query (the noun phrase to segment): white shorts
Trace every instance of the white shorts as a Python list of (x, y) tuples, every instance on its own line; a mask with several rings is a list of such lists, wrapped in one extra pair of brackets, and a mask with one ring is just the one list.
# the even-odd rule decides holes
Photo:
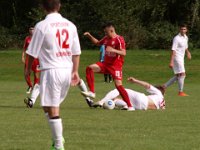
[(57, 69), (51, 69), (45, 70), (41, 72), (40, 83), (40, 92), (41, 102), (41, 106), (52, 107), (59, 107), (65, 98), (68, 92), (70, 86), (71, 80), (71, 72), (72, 72), (71, 68), (59, 68)]
[(146, 95), (142, 93), (138, 92), (128, 89), (126, 89), (127, 92), (131, 102), (133, 106), (136, 110), (147, 110), (148, 106), (148, 99)]
[(173, 68), (174, 74), (184, 73), (185, 71), (184, 61), (180, 61), (174, 60), (174, 64)]

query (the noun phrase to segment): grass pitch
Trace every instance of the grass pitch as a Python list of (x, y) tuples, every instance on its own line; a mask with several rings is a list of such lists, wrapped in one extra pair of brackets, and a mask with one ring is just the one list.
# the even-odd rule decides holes
[[(185, 84), (185, 92), (189, 94), (189, 97), (177, 97), (177, 84), (173, 85), (167, 90), (166, 101), (166, 110), (150, 111), (139, 111), (131, 112), (116, 110), (90, 109), (86, 104), (77, 87), (71, 88), (68, 96), (61, 107), (61, 114), (64, 126), (64, 136), (66, 140), (65, 148), (68, 150), (199, 150), (200, 148), (200, 82), (200, 54), (197, 50), (192, 52), (193, 56), (192, 62), (186, 61), (187, 76)], [(23, 100), (27, 95), (25, 93), (27, 87), (23, 77), (23, 65), (21, 62), (21, 51), (1, 51), (0, 54), (0, 119), (0, 150), (49, 150), (51, 145), (51, 136), (47, 121), (39, 104), (39, 98), (33, 110), (25, 107)], [(151, 82), (153, 84), (161, 84), (168, 80), (173, 75), (172, 71), (168, 68), (169, 58), (169, 51), (152, 51), (142, 50), (140, 51), (128, 51), (125, 61), (124, 74), (124, 83), (125, 87), (134, 89), (143, 92), (144, 90), (140, 87), (127, 83), (126, 78), (131, 76)], [(99, 57), (99, 51), (83, 51), (81, 58), (80, 69), (80, 76), (85, 80), (85, 70), (86, 66), (97, 61)], [(95, 82), (97, 97), (96, 101), (101, 98), (110, 90), (114, 88), (113, 83), (109, 84), (103, 83), (103, 75), (96, 74), (95, 77)]]

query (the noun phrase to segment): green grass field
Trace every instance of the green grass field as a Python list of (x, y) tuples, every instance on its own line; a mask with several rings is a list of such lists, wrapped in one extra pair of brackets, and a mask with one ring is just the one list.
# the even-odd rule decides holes
[[(116, 110), (90, 109), (86, 104), (77, 87), (71, 88), (68, 96), (61, 107), (61, 114), (64, 126), (64, 136), (66, 140), (65, 146), (66, 150), (200, 150), (200, 79), (200, 52), (197, 50), (192, 52), (193, 56), (193, 61), (186, 61), (187, 76), (185, 84), (185, 91), (191, 96), (187, 97), (177, 97), (177, 84), (173, 85), (167, 90), (166, 99), (166, 110), (162, 111), (139, 111), (131, 112)], [(21, 51), (1, 51), (0, 54), (0, 119), (0, 150), (49, 150), (51, 145), (51, 136), (48, 124), (39, 103), (39, 98), (33, 110), (25, 107), (23, 100), (27, 95), (25, 93), (27, 87), (23, 77), (23, 65), (21, 62)], [(137, 78), (151, 82), (153, 84), (161, 84), (168, 80), (173, 75), (172, 71), (168, 68), (169, 56), (169, 51), (152, 51), (142, 50), (140, 51), (130, 51), (127, 53), (124, 71), (124, 86), (143, 92), (141, 91), (145, 91), (141, 88), (126, 82), (127, 76), (133, 76)], [(85, 67), (91, 63), (95, 62), (99, 59), (98, 51), (83, 51), (80, 66), (80, 75), (85, 80)], [(97, 95), (97, 101), (101, 98), (110, 90), (114, 88), (114, 84), (107, 84), (103, 83), (103, 76), (99, 74), (95, 76), (96, 80), (95, 84)]]

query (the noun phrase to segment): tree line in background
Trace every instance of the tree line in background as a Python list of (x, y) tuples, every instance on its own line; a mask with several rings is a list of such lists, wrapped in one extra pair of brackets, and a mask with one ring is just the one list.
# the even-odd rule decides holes
[[(117, 33), (125, 37), (128, 49), (138, 48), (143, 49), (168, 49), (171, 45), (172, 38), (178, 31), (178, 24), (185, 23), (189, 25), (190, 48), (200, 48), (200, 0), (132, 0), (62, 0), (61, 14), (76, 24), (81, 41), (82, 48), (93, 48), (93, 45), (88, 40), (83, 37), (83, 32), (88, 31), (98, 38), (102, 37), (104, 33), (102, 30), (102, 25), (106, 22), (113, 22), (116, 26)], [(39, 4), (39, 0), (0, 0), (0, 49), (13, 48), (22, 47), (24, 38), (28, 33), (28, 28), (44, 18), (45, 15)]]

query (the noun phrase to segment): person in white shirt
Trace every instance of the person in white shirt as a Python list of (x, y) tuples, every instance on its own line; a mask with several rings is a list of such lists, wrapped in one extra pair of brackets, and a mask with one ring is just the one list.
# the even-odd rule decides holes
[[(149, 94), (150, 95), (146, 95), (143, 93), (138, 92), (134, 90), (129, 89), (125, 89), (127, 92), (130, 100), (135, 110), (145, 110), (149, 109), (153, 110), (158, 109), (165, 109), (165, 102), (164, 97), (165, 89), (161, 86), (157, 86), (155, 87), (148, 83), (144, 81), (142, 81), (132, 77), (129, 77), (128, 80), (129, 82), (134, 83), (138, 85), (143, 86)], [(106, 94), (106, 95), (104, 98), (94, 104), (93, 107), (99, 107), (103, 106), (103, 103), (108, 100), (113, 100), (118, 108), (125, 109), (125, 110), (128, 108), (127, 105), (119, 96), (120, 95), (117, 89), (115, 89)]]
[(75, 86), (80, 82), (79, 73), (78, 75), (79, 62), (81, 51), (80, 46), (79, 39), (76, 26), (71, 22), (63, 17), (58, 13), (61, 5), (60, 0), (43, 0), (42, 3), (44, 9), (47, 14), (46, 18), (37, 24), (30, 44), (26, 53), (27, 53), (30, 57), (25, 75), (29, 75), (32, 62), (34, 58), (39, 58), (41, 74), (40, 79), (40, 94), (41, 104), (48, 120), (52, 133), (53, 141), (52, 150), (64, 150), (63, 128), (62, 121), (60, 117), (59, 108), (61, 104), (65, 98), (68, 92), (70, 85)]
[(170, 62), (169, 67), (173, 69), (175, 76), (172, 78), (162, 86), (165, 88), (166, 88), (173, 84), (174, 82), (178, 81), (179, 92), (178, 95), (181, 96), (188, 96), (187, 94), (183, 92), (184, 85), (184, 81), (186, 76), (184, 63), (185, 51), (187, 55), (187, 57), (190, 61), (191, 59), (191, 54), (189, 50), (188, 49), (188, 38), (186, 34), (187, 34), (188, 28), (187, 30), (187, 25), (183, 24), (181, 25), (179, 30), (180, 30), (178, 35), (174, 37), (173, 42), (171, 55), (171, 59)]

